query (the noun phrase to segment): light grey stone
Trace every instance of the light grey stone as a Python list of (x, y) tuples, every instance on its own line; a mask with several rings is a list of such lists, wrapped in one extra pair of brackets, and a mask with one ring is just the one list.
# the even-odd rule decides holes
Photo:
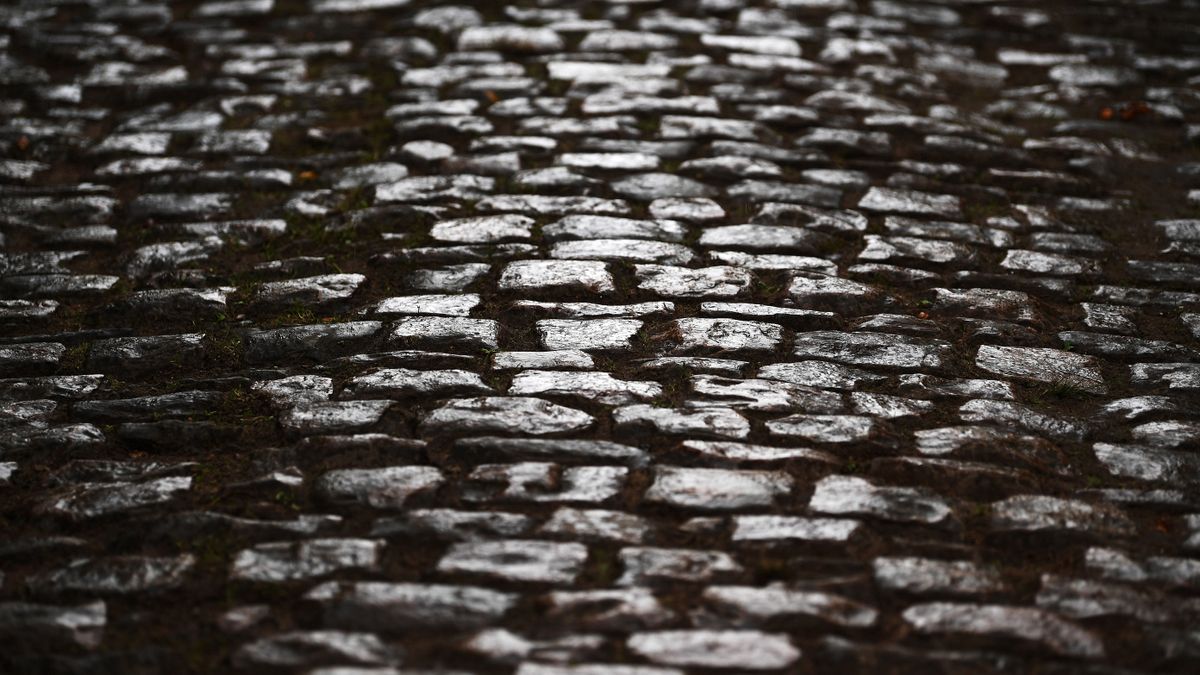
[(72, 561), (68, 564), (27, 578), (25, 583), (37, 593), (73, 593), (126, 595), (147, 592), (156, 592), (177, 588), (184, 583), (195, 565), (195, 557), (189, 553), (176, 556), (159, 557), (147, 556), (117, 556), (102, 558), (85, 558)]
[(544, 238), (551, 241), (562, 239), (641, 239), (680, 242), (686, 237), (687, 229), (679, 223), (671, 220), (658, 220), (652, 221), (602, 216), (574, 215), (565, 217), (544, 227), (542, 233)]
[(346, 387), (346, 394), (355, 397), (381, 396), (390, 398), (418, 396), (434, 398), (458, 395), (485, 394), (495, 393), (493, 389), (482, 381), (478, 374), (463, 370), (416, 370), (400, 368), (387, 368), (352, 378)]
[(639, 544), (654, 528), (647, 520), (639, 516), (620, 511), (596, 509), (577, 509), (566, 507), (560, 507), (553, 514), (537, 531), (542, 535), (554, 535), (588, 541), (612, 541), (631, 544)]
[(909, 214), (942, 218), (959, 219), (963, 217), (960, 200), (955, 196), (934, 194), (912, 190), (878, 187), (871, 187), (858, 204), (859, 208), (876, 212)]
[(452, 157), (455, 153), (453, 146), (441, 142), (425, 140), (417, 140), (405, 143), (400, 149), (400, 153), (407, 159), (428, 162), (437, 162)]
[(915, 417), (933, 412), (936, 408), (933, 402), (923, 400), (866, 392), (852, 392), (849, 397), (852, 411), (857, 414), (886, 419), (898, 419), (908, 417)]
[(462, 644), (462, 648), (492, 662), (513, 663), (533, 657), (550, 661), (580, 661), (596, 655), (605, 644), (605, 638), (599, 634), (571, 635), (542, 639), (529, 639), (503, 628), (488, 628), (475, 633), (471, 638)]
[[(622, 82), (608, 82), (608, 87), (601, 92), (587, 96), (581, 104), (581, 112), (586, 115), (608, 115), (624, 113), (650, 114), (661, 113), (681, 113), (692, 112), (715, 113), (719, 111), (718, 102), (713, 98), (705, 96), (688, 96), (664, 97), (637, 93), (633, 89), (637, 85), (627, 80)], [(650, 166), (634, 167), (630, 170), (658, 168), (657, 162)]]
[(495, 179), (488, 177), (466, 174), (462, 175), (416, 176), (389, 183), (374, 186), (376, 203), (401, 202), (422, 202), (443, 199), (481, 199), (494, 189)]
[(717, 202), (706, 198), (662, 198), (651, 201), (648, 208), (651, 215), (655, 218), (659, 219), (680, 220), (692, 222), (703, 222), (719, 220), (725, 217), (725, 211)]
[(285, 306), (294, 304), (313, 305), (348, 300), (367, 279), (363, 274), (331, 274), (292, 280), (266, 283), (260, 286), (256, 294), (256, 300), (260, 302)]
[(383, 325), (376, 321), (355, 321), (324, 324), (318, 324), (252, 331), (245, 337), (245, 359), (251, 363), (271, 362), (299, 357), (321, 359), (342, 353), (374, 336)]
[(696, 394), (712, 398), (707, 401), (689, 401), (687, 405), (701, 407), (715, 403), (753, 410), (780, 411), (805, 410), (815, 413), (839, 413), (843, 407), (842, 397), (835, 393), (799, 385), (768, 380), (750, 379), (733, 379), (703, 375), (694, 375), (691, 380), (691, 388)]
[(703, 246), (714, 247), (733, 247), (814, 253), (818, 252), (823, 243), (828, 241), (828, 237), (816, 231), (799, 227), (748, 224), (716, 227), (706, 229), (701, 236), (699, 243)]
[(889, 520), (930, 524), (942, 523), (951, 517), (951, 510), (948, 504), (934, 492), (925, 488), (881, 487), (872, 484), (864, 479), (850, 476), (828, 476), (817, 483), (808, 507), (813, 511), (843, 515), (864, 515)]
[(377, 315), (428, 315), (458, 317), (467, 317), (473, 309), (481, 303), (479, 294), (465, 293), (467, 294), (439, 294), (396, 296), (385, 298), (363, 310), (366, 313)]
[(1042, 574), (1041, 586), (1035, 598), (1037, 606), (1074, 619), (1092, 619), (1101, 617), (1126, 616), (1148, 623), (1164, 623), (1177, 619), (1172, 604), (1163, 598), (1121, 584), (1085, 579), (1077, 579), (1051, 574)]
[(619, 405), (652, 399), (662, 395), (662, 388), (657, 382), (622, 380), (602, 372), (573, 372), (538, 370), (531, 370), (516, 374), (509, 386), (509, 395), (574, 396), (609, 405)]
[[(816, 619), (831, 625), (853, 628), (865, 628), (876, 624), (879, 613), (873, 608), (845, 597), (825, 592), (793, 589), (776, 584), (765, 587), (737, 586), (711, 586), (703, 591), (702, 600), (720, 619), (713, 618), (713, 623), (747, 626), (760, 625), (773, 620), (799, 617)], [(733, 616), (732, 623), (724, 617)]]
[(511, 291), (565, 290), (579, 290), (592, 293), (611, 293), (615, 291), (614, 281), (604, 262), (573, 260), (528, 260), (509, 262), (502, 272), (498, 284), (499, 289)]
[(955, 267), (972, 267), (976, 254), (972, 247), (960, 243), (926, 239), (914, 237), (865, 235), (864, 240), (866, 247), (857, 255), (860, 261), (903, 263), (911, 261), (921, 264), (931, 264)]
[(754, 254), (737, 251), (710, 251), (708, 256), (711, 261), (735, 267), (742, 267), (753, 270), (780, 270), (813, 273), (830, 276), (837, 276), (837, 263), (817, 257), (779, 254)]
[(1164, 364), (1150, 363), (1138, 363), (1130, 366), (1130, 380), (1132, 384), (1145, 386), (1164, 385), (1171, 391), (1193, 391), (1200, 390), (1200, 364), (1182, 363), (1168, 363)]
[(660, 466), (655, 469), (653, 482), (642, 497), (645, 501), (656, 502), (678, 507), (711, 510), (723, 510), (770, 506), (778, 499), (786, 496), (792, 491), (793, 481), (788, 474), (780, 472), (754, 471)]
[(647, 51), (673, 49), (679, 41), (673, 36), (659, 33), (618, 30), (603, 30), (589, 33), (579, 45), (580, 51), (598, 51), (602, 52), (621, 51)]
[(44, 398), (73, 400), (85, 398), (102, 385), (106, 376), (96, 374), (90, 375), (70, 375), (0, 379), (0, 400), (11, 400)]
[(644, 322), (634, 319), (548, 319), (538, 321), (535, 325), (542, 346), (547, 349), (603, 350), (624, 351), (632, 348), (631, 341), (641, 328)]
[(640, 362), (640, 367), (645, 370), (658, 371), (668, 371), (681, 368), (693, 372), (705, 372), (734, 377), (742, 375), (749, 364), (745, 361), (738, 360), (701, 357), (673, 356), (668, 356), (644, 360)]
[[(297, 669), (319, 664), (335, 663), (362, 666), (381, 666), (394, 665), (400, 662), (402, 653), (395, 648), (388, 646), (375, 633), (328, 630), (302, 631), (298, 630), (274, 634), (242, 645), (232, 654), (232, 663), (237, 669), (251, 670), (267, 668), (284, 669)], [(341, 4), (375, 2), (395, 2), (395, 0), (317, 0), (321, 2)]]
[(690, 451), (707, 458), (739, 463), (748, 462), (782, 462), (798, 460), (806, 460), (829, 464), (839, 464), (840, 460), (831, 454), (805, 447), (778, 447), (755, 444), (723, 441), (686, 440), (681, 445), (682, 449)]
[(986, 379), (948, 379), (925, 375), (900, 375), (897, 382), (901, 389), (937, 398), (965, 397), (970, 398), (987, 398), (1001, 400), (1015, 400), (1016, 396), (1011, 385), (1002, 381)]
[(715, 579), (740, 574), (744, 570), (731, 555), (718, 551), (648, 547), (625, 547), (618, 553), (624, 574), (615, 583), (622, 586), (640, 586), (659, 581), (709, 582)]
[(759, 376), (766, 379), (777, 380), (794, 384), (824, 388), (848, 390), (857, 388), (860, 383), (875, 383), (885, 381), (887, 377), (863, 370), (825, 361), (803, 361), (792, 363), (779, 363), (762, 366), (759, 370)]
[(595, 367), (595, 363), (591, 355), (579, 350), (554, 350), (552, 351), (514, 351), (498, 352), (492, 355), (492, 368), (498, 370), (550, 369), (555, 368), (589, 370)]
[(525, 435), (540, 435), (581, 431), (590, 427), (596, 420), (585, 412), (532, 397), (480, 397), (451, 400), (426, 415), (422, 422), (422, 429), (427, 433), (437, 434), (446, 433), (474, 434), (499, 433), (519, 433)]
[(402, 516), (376, 518), (369, 536), (389, 538), (398, 535), (411, 535), (432, 536), (441, 540), (469, 540), (526, 535), (537, 524), (533, 518), (518, 514), (493, 511), (479, 512), (437, 508), (433, 509), (412, 509), (404, 511)]
[(1012, 249), (1000, 263), (1001, 267), (1012, 271), (1061, 276), (1096, 275), (1102, 271), (1099, 261), (1073, 256), (1018, 249)]
[[(747, 179), (730, 186), (726, 189), (726, 194), (733, 199), (756, 203), (771, 202), (789, 202), (827, 208), (836, 208), (840, 204), (842, 196), (841, 190), (822, 185), (767, 180)], [(821, 241), (818, 237), (809, 238)]]
[(877, 432), (877, 425), (874, 419), (866, 416), (796, 414), (782, 418), (769, 421), (765, 424), (771, 435), (789, 438), (798, 438), (817, 443), (854, 443), (868, 440)]
[(1083, 423), (1075, 420), (1047, 415), (1036, 411), (1026, 406), (1012, 402), (976, 399), (963, 404), (959, 409), (959, 416), (962, 421), (970, 423), (990, 423), (1016, 427), (1032, 433), (1042, 435), (1058, 440), (1082, 440), (1091, 430)]
[(353, 432), (369, 428), (380, 421), (392, 402), (384, 400), (359, 401), (317, 401), (303, 402), (279, 415), (279, 421), (284, 430), (292, 433), (304, 435)]
[(1135, 396), (1111, 401), (1103, 406), (1096, 415), (1103, 417), (1117, 417), (1132, 421), (1148, 415), (1159, 413), (1178, 414), (1184, 412), (1175, 400), (1166, 396)]
[(831, 331), (819, 331), (796, 334), (794, 355), (804, 358), (823, 359), (851, 365), (874, 366), (906, 369), (927, 368), (938, 368), (942, 366), (944, 357), (949, 355), (950, 345), (946, 341), (875, 333), (846, 333)]
[(1030, 642), (1059, 655), (1086, 658), (1099, 658), (1105, 655), (1103, 642), (1094, 634), (1054, 614), (1037, 608), (938, 602), (911, 606), (902, 613), (903, 618), (919, 633), (939, 635), (948, 634), (963, 634), (1014, 639)]
[(1079, 87), (1117, 87), (1135, 84), (1139, 83), (1141, 79), (1136, 72), (1130, 69), (1113, 66), (1103, 66), (1090, 64), (1062, 63), (1051, 68), (1048, 73), (1049, 77), (1059, 83)]
[(631, 208), (625, 200), (590, 197), (562, 197), (539, 195), (498, 195), (493, 197), (485, 197), (476, 203), (476, 209), (482, 211), (533, 213), (553, 215), (582, 214), (590, 213), (604, 215), (624, 216), (631, 212)]
[(544, 439), (488, 437), (458, 439), (455, 443), (455, 451), (490, 457), (497, 454), (508, 457), (531, 457), (561, 461), (601, 462), (623, 464), (644, 465), (649, 457), (643, 450), (632, 446), (601, 440), (567, 439)]
[(465, 542), (453, 544), (437, 565), (437, 571), (444, 574), (464, 574), (486, 576), (509, 581), (537, 583), (571, 584), (581, 572), (588, 555), (587, 547), (577, 543), (561, 543), (533, 540), (508, 540), (485, 542)]
[(878, 557), (872, 563), (875, 582), (878, 586), (889, 591), (918, 595), (934, 594), (939, 595), (975, 596), (1002, 592), (1007, 589), (996, 570), (963, 560), (944, 560), (916, 557)]
[(765, 179), (782, 178), (783, 170), (776, 164), (767, 160), (725, 155), (727, 156), (711, 157), (687, 160), (680, 165), (679, 169), (684, 172), (692, 173), (711, 180), (751, 178), (749, 179)]
[(694, 269), (665, 265), (634, 265), (639, 288), (666, 297), (688, 298), (693, 297), (728, 297), (741, 294), (749, 288), (752, 278), (748, 271), (734, 267), (717, 266)]
[(1194, 447), (1200, 443), (1200, 422), (1180, 420), (1165, 420), (1142, 423), (1132, 428), (1131, 435), (1140, 442), (1166, 448)]
[(523, 462), (512, 464), (485, 464), (477, 467), (468, 477), (471, 483), (463, 498), (469, 501), (500, 501), (546, 503), (573, 502), (598, 505), (615, 497), (625, 485), (629, 469), (615, 466), (588, 466), (563, 468), (548, 462)]
[(712, 349), (724, 351), (771, 351), (782, 341), (782, 328), (776, 324), (729, 319), (686, 318), (673, 321), (671, 331), (678, 334), (674, 351), (678, 353)]
[(500, 215), (473, 217), (442, 221), (434, 225), (430, 232), (432, 238), (442, 241), (460, 243), (489, 243), (516, 239), (525, 241), (531, 237), (531, 229), (535, 222), (531, 217), (515, 214), (504, 214)]
[(170, 242), (148, 245), (135, 249), (129, 256), (125, 271), (129, 276), (138, 279), (145, 278), (156, 272), (175, 269), (185, 264), (206, 259), (212, 254), (224, 247), (224, 243), (219, 237), (209, 236), (197, 241), (181, 242)]
[(1097, 443), (1092, 446), (1096, 457), (1112, 475), (1148, 481), (1159, 481), (1179, 485), (1193, 485), (1200, 481), (1200, 458), (1194, 452), (1170, 450), (1151, 445)]
[(408, 168), (402, 164), (391, 162), (378, 162), (342, 169), (335, 174), (333, 188), (341, 190), (359, 188), (377, 184), (395, 182), (408, 177)]
[(10, 372), (20, 370), (36, 369), (45, 371), (56, 369), (67, 348), (62, 344), (54, 342), (32, 342), (30, 343), (0, 346), (0, 372)]
[(735, 51), (786, 56), (801, 56), (801, 47), (795, 40), (788, 37), (741, 35), (702, 34), (700, 37), (701, 45), (707, 47)]
[(561, 51), (564, 47), (563, 39), (555, 32), (547, 28), (497, 24), (488, 26), (468, 26), (458, 35), (457, 45), (459, 50), (466, 51), (492, 50), (525, 53), (532, 53)]
[(795, 320), (799, 322), (808, 324), (835, 321), (837, 317), (834, 313), (814, 310), (789, 308), (765, 304), (732, 302), (702, 302), (699, 307), (702, 313), (712, 315), (730, 315), (741, 318), (772, 318), (776, 320)]
[(557, 60), (547, 64), (548, 75), (552, 79), (579, 82), (619, 82), (629, 79), (666, 77), (672, 68), (667, 64), (603, 63), (604, 62)]
[(1059, 338), (1073, 349), (1084, 353), (1116, 358), (1176, 360), (1186, 361), (1200, 359), (1200, 352), (1182, 345), (1162, 340), (1150, 340), (1136, 337), (1077, 331), (1063, 331), (1058, 334)]
[(832, 543), (847, 543), (864, 528), (859, 521), (851, 519), (825, 518), (810, 518), (794, 516), (770, 515), (741, 515), (733, 517), (734, 531), (730, 538), (735, 542), (783, 541), (791, 540)]
[(338, 469), (324, 473), (314, 482), (314, 491), (321, 498), (335, 504), (359, 504), (382, 509), (400, 509), (412, 495), (435, 491), (444, 483), (444, 477), (438, 469), (430, 466), (395, 466), (369, 469)]
[(429, 627), (460, 629), (485, 625), (499, 620), (516, 605), (517, 595), (479, 587), (435, 584), (368, 581), (352, 582), (330, 581), (314, 587), (302, 597), (320, 607), (324, 626), (346, 630), (368, 630), (402, 634), (408, 630)]
[(353, 569), (374, 570), (378, 568), (384, 545), (381, 541), (365, 539), (337, 539), (332, 538), (307, 540), (296, 542), (273, 542), (260, 544), (237, 553), (230, 565), (230, 577), (237, 580), (278, 583), (309, 579), (340, 571)]
[(438, 268), (415, 270), (406, 276), (408, 284), (413, 290), (441, 292), (461, 292), (488, 273), (492, 267), (486, 263), (467, 263), (459, 265), (451, 265)]
[(991, 505), (991, 527), (998, 532), (1016, 532), (1081, 533), (1101, 537), (1114, 537), (1129, 536), (1135, 533), (1135, 525), (1120, 509), (1107, 504), (1091, 504), (1082, 501), (1039, 495), (1017, 495)]
[(633, 405), (613, 409), (613, 422), (618, 430), (651, 430), (660, 434), (720, 438), (744, 438), (750, 434), (750, 423), (746, 418), (730, 408), (680, 409), (660, 408), (649, 405)]
[(82, 520), (154, 507), (168, 503), (192, 488), (192, 478), (188, 476), (170, 476), (137, 483), (82, 483), (52, 495), (37, 507), (38, 512), (74, 520)]
[[(566, 166), (575, 168), (632, 171), (644, 171), (658, 168), (660, 161), (657, 156), (640, 153), (598, 152), (579, 152), (577, 153), (564, 153), (558, 156), (557, 163)], [(617, 190), (624, 196), (636, 196), (627, 193), (631, 190)]]
[[(548, 605), (547, 616), (570, 625), (577, 625), (590, 630), (624, 630), (654, 628), (667, 624), (674, 618), (674, 613), (662, 605), (649, 588), (631, 588), (570, 591), (554, 591), (543, 596)], [(624, 666), (598, 667), (591, 675), (600, 675), (604, 668), (627, 668)], [(628, 675), (641, 675), (638, 666), (626, 666), (631, 669)], [(624, 675), (624, 671), (619, 670), (610, 675)], [(643, 675), (666, 675), (662, 673), (646, 673)], [(583, 670), (589, 666), (578, 666)]]
[(670, 315), (674, 310), (674, 303), (665, 301), (644, 302), (625, 305), (612, 305), (583, 302), (543, 302), (524, 300), (519, 300), (513, 303), (514, 308), (544, 311), (563, 317), (579, 319), (607, 317), (634, 318), (659, 315)]
[(495, 321), (488, 319), (476, 319), (456, 317), (434, 317), (418, 316), (402, 318), (393, 325), (389, 338), (394, 343), (416, 346), (428, 346), (479, 349), (498, 349), (499, 324)]
[(763, 670), (786, 668), (799, 660), (801, 653), (785, 634), (760, 632), (755, 630), (675, 630), (631, 634), (627, 641), (628, 647), (635, 653), (655, 663), (677, 666)]
[(676, 243), (638, 239), (595, 239), (560, 241), (552, 244), (549, 255), (553, 258), (568, 260), (574, 259), (583, 260), (628, 261), (679, 265), (690, 263), (696, 258), (695, 253), (685, 245)]
[(976, 354), (976, 366), (998, 375), (1047, 383), (1057, 386), (1070, 386), (1094, 393), (1105, 393), (1106, 388), (1096, 360), (1090, 357), (1054, 349), (982, 345)]

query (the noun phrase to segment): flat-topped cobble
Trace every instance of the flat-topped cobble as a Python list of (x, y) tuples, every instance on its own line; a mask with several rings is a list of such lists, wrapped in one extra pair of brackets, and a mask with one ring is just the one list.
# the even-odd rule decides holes
[(0, 6), (0, 673), (515, 673), (519, 675), (659, 675), (756, 672), (1187, 673), (1200, 670), (1200, 104), (1199, 10), (1188, 1), (734, 0), (23, 0)]

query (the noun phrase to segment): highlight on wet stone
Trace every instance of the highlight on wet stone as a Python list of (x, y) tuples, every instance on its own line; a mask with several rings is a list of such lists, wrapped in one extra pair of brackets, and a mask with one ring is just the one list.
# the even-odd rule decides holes
[(1200, 14), (1195, 2), (1163, 0), (514, 0), (15, 0), (0, 5), (0, 672), (621, 675), (704, 673), (1200, 673)]

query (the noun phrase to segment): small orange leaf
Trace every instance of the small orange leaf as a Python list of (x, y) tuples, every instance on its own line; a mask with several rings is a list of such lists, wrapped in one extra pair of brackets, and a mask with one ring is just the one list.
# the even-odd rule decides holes
[(300, 173), (298, 177), (301, 181), (309, 181), (316, 180), (318, 176), (316, 172), (309, 170), (305, 170)]
[(30, 141), (28, 137), (24, 135), (21, 135), (16, 142), (16, 146), (18, 150), (23, 152), (27, 150), (30, 145)]
[(494, 103), (500, 100), (500, 98), (494, 91), (490, 90), (486, 90), (484, 93), (485, 96), (489, 101)]
[(1099, 118), (1104, 121), (1112, 120), (1114, 116), (1114, 110), (1110, 107), (1103, 107), (1099, 112)]

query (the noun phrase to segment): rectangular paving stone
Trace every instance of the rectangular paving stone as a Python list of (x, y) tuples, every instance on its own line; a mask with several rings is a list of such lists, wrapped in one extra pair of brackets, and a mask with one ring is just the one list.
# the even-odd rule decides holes
[(437, 571), (444, 574), (464, 574), (491, 577), (508, 581), (559, 584), (569, 584), (578, 576), (588, 555), (587, 547), (576, 543), (561, 543), (533, 540), (509, 540), (492, 542), (470, 542), (454, 544), (437, 564)]
[[(686, 672), (1194, 671), (1200, 540), (1200, 348), (1200, 176), (1195, 3), (1011, 3), (829, 0), (434, 3), (405, 0), (248, 0), (56, 2), (0, 6), (0, 477), (5, 525), (0, 550), (0, 672), (138, 671), (404, 673), (441, 668), (536, 675), (677, 675)], [(228, 604), (210, 603), (213, 578), (232, 582)]]

